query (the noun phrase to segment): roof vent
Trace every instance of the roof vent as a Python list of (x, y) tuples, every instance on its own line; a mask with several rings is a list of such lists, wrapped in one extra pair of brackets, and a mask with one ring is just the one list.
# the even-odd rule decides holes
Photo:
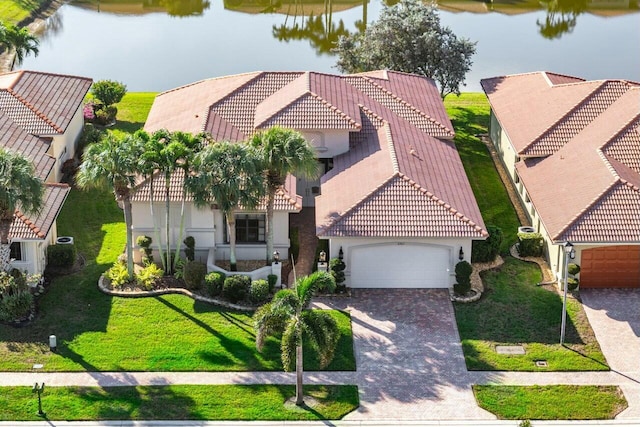
[(61, 236), (56, 239), (56, 244), (74, 244), (74, 238), (70, 236)]
[(533, 227), (529, 226), (521, 226), (519, 227), (518, 228), (518, 233), (535, 233), (535, 229)]

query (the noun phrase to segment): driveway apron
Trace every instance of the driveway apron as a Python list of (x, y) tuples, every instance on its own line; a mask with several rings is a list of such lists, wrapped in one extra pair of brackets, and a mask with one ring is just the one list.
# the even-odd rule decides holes
[(334, 298), (318, 299), (315, 305), (319, 308), (335, 308), (347, 311), (351, 313), (357, 369), (356, 381), (359, 386), (361, 405), (358, 411), (348, 415), (344, 420), (458, 420), (463, 419), (492, 420), (495, 416), (479, 408), (475, 402), (465, 365), (461, 346), (448, 291), (441, 289), (367, 289), (363, 290), (353, 290), (354, 298)]

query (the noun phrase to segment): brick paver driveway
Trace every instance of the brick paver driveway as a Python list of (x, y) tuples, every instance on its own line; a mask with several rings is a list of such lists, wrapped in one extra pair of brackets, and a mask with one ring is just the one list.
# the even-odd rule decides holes
[(465, 365), (453, 311), (447, 290), (437, 289), (370, 289), (364, 290), (354, 290), (352, 298), (319, 299), (315, 306), (341, 309), (351, 312), (356, 355), (357, 371), (355, 375), (360, 390), (361, 405), (358, 411), (347, 416), (344, 420), (379, 420), (400, 419), (407, 420), (496, 419), (493, 415), (477, 407), (472, 392)]

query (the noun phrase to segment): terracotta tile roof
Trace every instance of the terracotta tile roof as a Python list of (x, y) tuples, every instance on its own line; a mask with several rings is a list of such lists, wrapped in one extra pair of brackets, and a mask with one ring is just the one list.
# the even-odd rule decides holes
[(51, 135), (64, 133), (78, 109), (92, 84), (92, 80), (87, 78), (31, 71), (21, 71), (10, 73), (0, 80), (0, 108), (14, 121), (27, 132), (37, 135)]
[[(275, 204), (275, 210), (282, 211), (297, 212), (302, 208), (301, 197), (295, 194), (296, 188), (296, 182), (295, 178), (288, 177), (284, 188), (277, 193)], [(170, 180), (169, 197), (171, 202), (181, 202), (184, 177), (182, 170), (179, 170), (172, 174)], [(151, 180), (147, 178), (142, 180), (135, 188), (132, 195), (132, 202), (149, 202), (151, 195)], [(163, 203), (165, 199), (165, 182), (164, 177), (161, 173), (156, 173), (153, 178), (153, 186), (154, 202), (159, 203)], [(185, 201), (189, 202), (193, 201), (191, 195), (187, 193)], [(259, 209), (266, 209), (266, 201), (257, 207)], [(158, 209), (164, 209), (161, 205)]]
[(65, 184), (57, 184), (45, 183), (44, 204), (40, 214), (35, 217), (28, 217), (18, 210), (16, 211), (15, 218), (10, 228), (9, 239), (28, 240), (44, 240), (54, 224), (59, 213), (70, 190), (69, 186)]
[(640, 175), (637, 168), (640, 155), (637, 143), (639, 137), (637, 124), (640, 119), (640, 86), (628, 90), (554, 154), (538, 162), (520, 162), (516, 164), (516, 169), (527, 190), (529, 197), (551, 237), (556, 243), (568, 240), (576, 242), (640, 242), (640, 222), (638, 212), (640, 208)]
[[(567, 124), (569, 134), (574, 135), (584, 127), (584, 118), (589, 114), (593, 115), (595, 110), (602, 110), (602, 102), (611, 101), (610, 90), (606, 90), (590, 104), (591, 97), (598, 95), (605, 81), (582, 81), (576, 78), (574, 83), (553, 84), (558, 78), (550, 79), (545, 71), (492, 78), (481, 80), (481, 84), (489, 100), (493, 112), (497, 117), (517, 153), (524, 155), (525, 151), (537, 141), (558, 127), (557, 134), (549, 135), (554, 144), (548, 144), (545, 148), (555, 147), (555, 149), (562, 145), (561, 141), (563, 124), (570, 118)], [(527, 155), (548, 155), (547, 151), (541, 150), (542, 154), (531, 153)], [(559, 81), (566, 81), (567, 77)]]
[(4, 111), (0, 109), (0, 147), (15, 153), (19, 153), (33, 162), (36, 171), (36, 175), (44, 181), (50, 173), (56, 163), (55, 159), (48, 154), (51, 142), (51, 138), (40, 138), (28, 133), (11, 119)]
[[(424, 236), (439, 236), (448, 232), (463, 233), (455, 235), (482, 237), (486, 234), (480, 213), (454, 144), (450, 140), (455, 135), (433, 80), (401, 73), (383, 71), (349, 76), (343, 76), (309, 72), (265, 72), (224, 79), (224, 91), (216, 88), (218, 79), (202, 82), (198, 93), (190, 95), (190, 86), (162, 94), (151, 110), (146, 128), (175, 126), (174, 116), (189, 117), (181, 122), (192, 129), (207, 130), (216, 139), (244, 140), (258, 129), (277, 124), (298, 129), (337, 129), (350, 130), (350, 151), (334, 158), (334, 169), (322, 178), (321, 191), (323, 195), (317, 198), (316, 213), (319, 229), (340, 215), (352, 212), (357, 203), (361, 203), (393, 176), (402, 176), (422, 190), (414, 192), (416, 210), (423, 206), (424, 193), (441, 202), (447, 218), (461, 211), (469, 230), (461, 232), (456, 227), (423, 229)], [(204, 103), (210, 105), (206, 118), (199, 113)], [(192, 106), (191, 96), (202, 100)], [(367, 233), (376, 233), (374, 227)], [(207, 99), (206, 91), (212, 92)]]

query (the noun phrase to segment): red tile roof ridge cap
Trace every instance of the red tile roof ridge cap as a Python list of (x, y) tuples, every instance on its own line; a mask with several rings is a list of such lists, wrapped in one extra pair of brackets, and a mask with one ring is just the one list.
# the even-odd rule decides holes
[[(480, 81), (489, 81), (499, 79), (503, 79), (516, 78), (526, 76), (539, 75), (543, 77), (550, 87), (570, 84), (581, 83), (585, 82), (586, 80), (580, 77), (573, 76), (566, 74), (557, 73), (548, 71), (529, 71), (531, 72), (526, 72), (504, 75), (495, 76), (483, 79)], [(554, 85), (550, 79), (549, 80), (548, 74), (552, 74), (558, 76), (581, 80), (581, 82), (563, 83), (564, 84)]]
[[(441, 123), (430, 116), (413, 105), (401, 98), (399, 96), (373, 81), (371, 77), (367, 76), (362, 76), (361, 78), (367, 81), (371, 84), (391, 97), (400, 103), (406, 106), (420, 115), (424, 117), (444, 130), (451, 135), (452, 138), (455, 137), (455, 131), (445, 126)], [(407, 72), (403, 74), (410, 75)]]
[(15, 215), (16, 218), (20, 220), (35, 234), (42, 239), (46, 237), (40, 228), (35, 225), (27, 216), (18, 210), (16, 210)]
[(619, 130), (612, 135), (612, 137), (602, 143), (598, 148), (601, 150), (605, 148), (610, 144), (616, 140), (622, 133), (627, 131), (629, 128), (636, 127), (636, 131), (640, 134), (640, 109), (638, 113), (621, 126), (620, 130)]
[(383, 128), (385, 133), (387, 137), (387, 142), (391, 159), (393, 170), (396, 174), (400, 172), (398, 158), (394, 141), (391, 131), (391, 127), (389, 122), (383, 120)]
[(278, 194), (286, 201), (291, 205), (299, 209), (303, 208), (302, 207), (302, 206), (298, 204), (297, 199), (298, 199), (298, 195), (294, 198), (290, 195), (288, 191), (285, 190), (283, 185), (281, 186), (280, 186), (276, 192), (276, 194)]
[(606, 80), (597, 81), (591, 81), (571, 83), (569, 84), (580, 84), (600, 82), (594, 89), (575, 105), (569, 109), (566, 113), (560, 115), (556, 121), (552, 123), (535, 138), (519, 151), (518, 154), (526, 155), (527, 151), (534, 146), (549, 133), (558, 127), (565, 118), (586, 104), (594, 95), (598, 91), (609, 81)]
[(38, 117), (43, 120), (47, 124), (57, 132), (62, 134), (64, 131), (54, 123), (46, 116), (41, 112), (39, 111), (29, 102), (16, 93), (12, 88), (6, 88), (7, 92), (17, 99), (21, 103), (28, 109), (34, 113)]
[[(347, 120), (347, 121), (358, 129), (362, 129), (362, 124), (358, 122), (353, 118), (344, 112), (339, 108), (328, 101), (321, 96), (307, 88), (309, 95), (315, 98), (320, 101), (331, 109), (338, 113), (341, 117)], [(292, 102), (286, 105), (281, 111), (285, 108), (301, 98), (301, 96), (292, 101)]]
[(420, 191), (432, 200), (438, 203), (438, 205), (442, 206), (461, 221), (471, 226), (474, 230), (479, 232), (483, 236), (487, 236), (488, 232), (480, 227), (473, 221), (461, 212), (456, 209), (417, 183), (409, 177), (399, 171), (398, 176)]
[(615, 180), (591, 201), (587, 206), (578, 212), (569, 220), (567, 224), (560, 229), (552, 239), (553, 241), (557, 241), (567, 230), (570, 227), (579, 219), (585, 214), (613, 188), (616, 184), (620, 182), (620, 178), (616, 178)]
[(252, 72), (241, 73), (221, 76), (220, 76), (203, 79), (170, 89), (162, 92), (156, 95), (156, 98), (166, 94), (178, 91), (183, 89), (201, 84), (208, 81), (217, 80), (221, 80), (243, 76), (248, 75), (255, 74), (254, 78), (248, 81), (253, 81), (257, 77), (266, 73), (265, 71), (254, 71)]

